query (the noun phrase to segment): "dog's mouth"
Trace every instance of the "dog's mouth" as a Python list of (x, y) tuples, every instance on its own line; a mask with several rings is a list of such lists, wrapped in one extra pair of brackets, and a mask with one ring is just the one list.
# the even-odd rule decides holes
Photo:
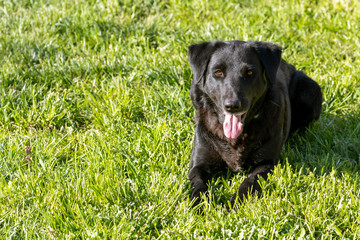
[(241, 133), (243, 129), (243, 125), (244, 119), (246, 115), (246, 111), (245, 113), (232, 114), (225, 112), (225, 117), (223, 125), (224, 133), (226, 137), (232, 139), (236, 139)]

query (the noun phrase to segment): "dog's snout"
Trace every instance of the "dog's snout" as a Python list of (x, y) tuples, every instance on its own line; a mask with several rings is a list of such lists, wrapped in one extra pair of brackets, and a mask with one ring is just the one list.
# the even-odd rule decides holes
[(235, 113), (240, 112), (241, 108), (241, 104), (239, 100), (225, 100), (224, 104), (225, 110), (231, 113)]

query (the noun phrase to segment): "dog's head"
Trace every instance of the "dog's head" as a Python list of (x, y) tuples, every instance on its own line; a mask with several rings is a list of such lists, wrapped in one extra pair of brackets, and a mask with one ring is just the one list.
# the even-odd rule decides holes
[[(242, 127), (245, 121), (254, 116), (248, 116), (252, 108), (257, 102), (266, 93), (267, 89), (272, 88), (276, 82), (276, 75), (281, 59), (281, 47), (272, 43), (260, 42), (254, 42), (232, 41), (226, 42), (216, 41), (191, 45), (189, 48), (189, 58), (193, 73), (193, 87), (201, 90), (209, 98), (217, 113), (220, 122), (223, 126), (225, 136), (229, 138), (237, 138), (242, 131)], [(191, 97), (195, 106), (200, 105), (192, 92)]]

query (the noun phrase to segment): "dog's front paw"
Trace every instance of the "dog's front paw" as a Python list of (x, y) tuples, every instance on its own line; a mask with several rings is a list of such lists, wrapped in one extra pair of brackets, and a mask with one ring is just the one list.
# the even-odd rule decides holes
[(193, 203), (192, 205), (193, 207), (199, 204), (201, 200), (201, 195), (204, 194), (207, 196), (207, 188), (205, 187), (199, 187), (201, 188), (197, 188), (192, 191), (191, 199)]

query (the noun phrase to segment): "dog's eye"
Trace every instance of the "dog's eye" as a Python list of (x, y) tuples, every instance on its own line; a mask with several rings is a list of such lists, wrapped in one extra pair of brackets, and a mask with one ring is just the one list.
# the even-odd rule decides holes
[(248, 70), (246, 73), (247, 76), (249, 77), (253, 75), (255, 73), (251, 70)]
[(224, 75), (222, 71), (220, 70), (216, 70), (214, 73), (215, 76), (218, 77), (223, 77)]

